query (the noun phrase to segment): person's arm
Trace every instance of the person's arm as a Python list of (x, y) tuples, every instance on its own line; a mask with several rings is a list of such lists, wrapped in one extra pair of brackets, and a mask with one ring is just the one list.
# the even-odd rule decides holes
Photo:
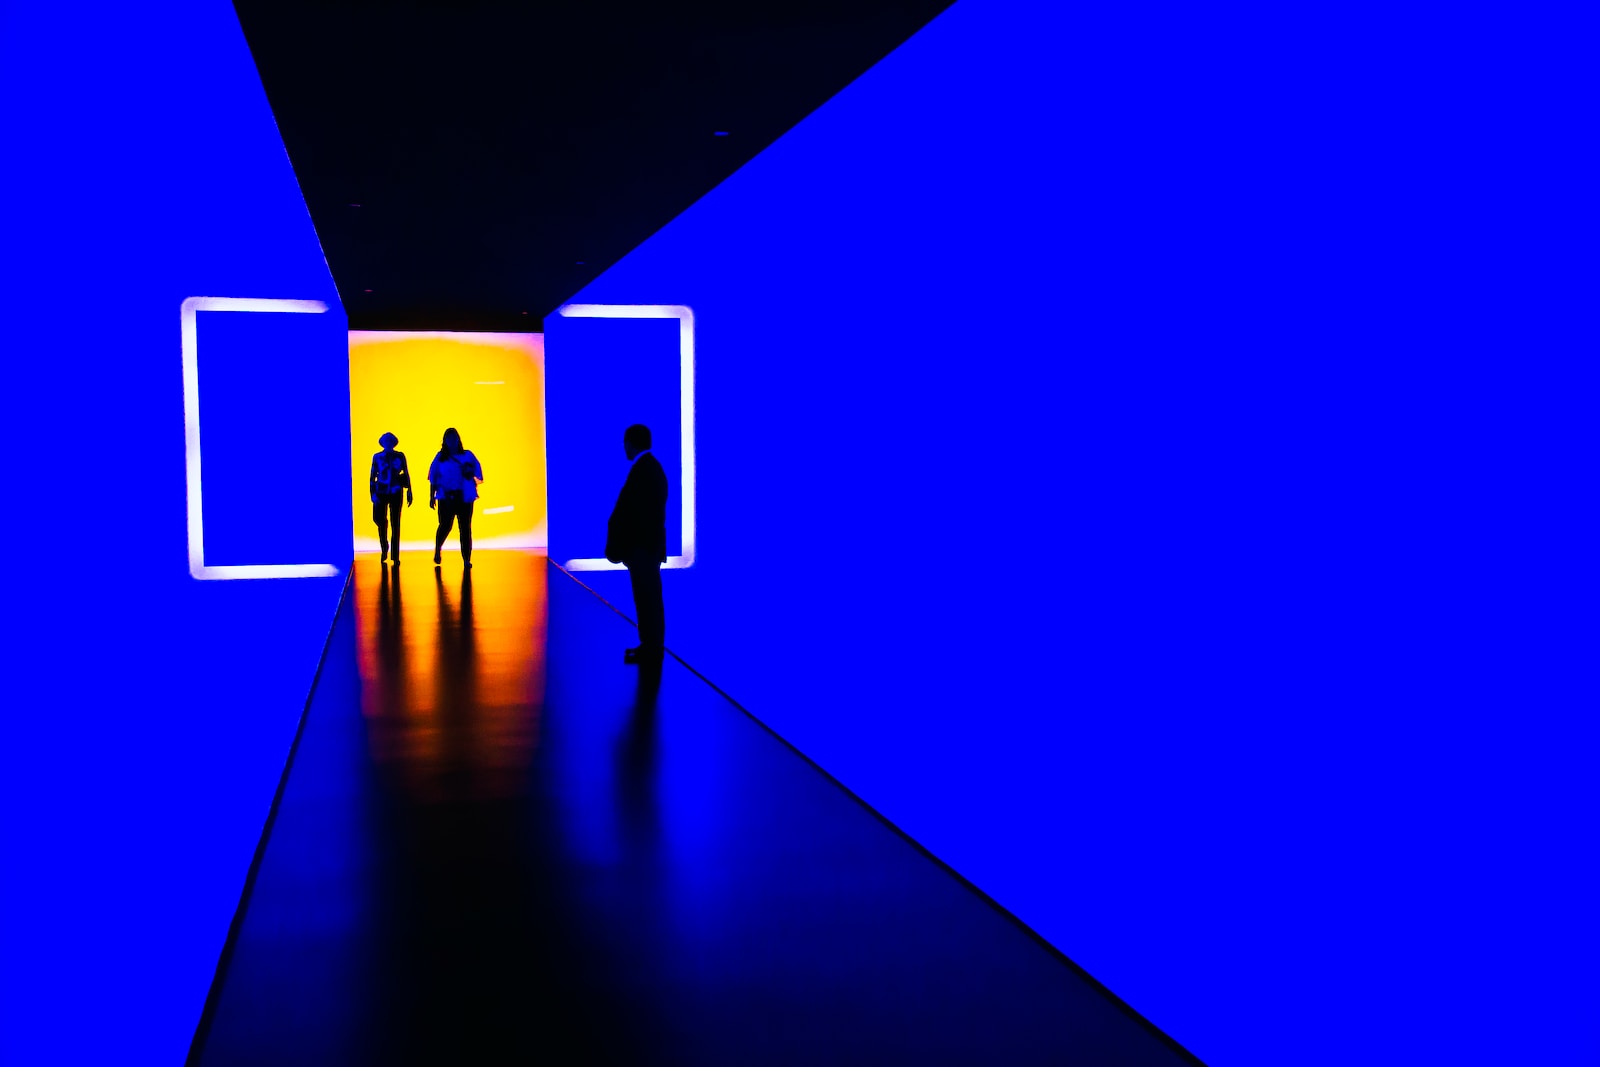
[(475, 470), (475, 476), (476, 482), (480, 484), (485, 480), (483, 471), (483, 467), (481, 462), (474, 453), (473, 456), (473, 463)]
[(372, 503), (377, 503), (378, 499), (378, 483), (377, 478), (379, 467), (379, 457), (374, 455), (369, 472), (369, 497)]
[(436, 507), (437, 493), (437, 483), (436, 478), (438, 461), (436, 456), (430, 463), (428, 473), (429, 491), (428, 506), (432, 509)]
[(633, 525), (634, 502), (633, 496), (636, 491), (634, 472), (631, 470), (620, 492), (608, 523), (606, 549), (605, 554), (609, 562), (620, 563), (631, 551), (635, 536)]
[(412, 484), (409, 467), (409, 462), (404, 453), (397, 453), (401, 459), (401, 483), (404, 487), (406, 491), (406, 501), (408, 508), (413, 502), (413, 497)]
[(604, 552), (606, 559), (613, 564), (621, 562), (618, 522), (618, 512), (619, 502), (618, 506), (614, 508), (611, 518), (608, 522), (606, 544)]

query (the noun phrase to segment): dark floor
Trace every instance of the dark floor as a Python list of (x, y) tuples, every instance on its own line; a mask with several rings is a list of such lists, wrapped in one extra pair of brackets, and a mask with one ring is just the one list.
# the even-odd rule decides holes
[(1176, 1064), (1190, 1061), (674, 660), (656, 674), (620, 662), (633, 628), (540, 555), (480, 552), (469, 584), (454, 556), (437, 572), (423, 555), (406, 559), (397, 582), (370, 557), (359, 560), (246, 910), (191, 1059), (204, 1064)]

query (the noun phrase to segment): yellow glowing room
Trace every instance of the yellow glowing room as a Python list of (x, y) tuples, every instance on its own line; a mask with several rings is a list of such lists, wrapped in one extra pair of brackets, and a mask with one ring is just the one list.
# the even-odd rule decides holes
[(474, 524), (474, 543), (477, 548), (543, 550), (547, 544), (543, 337), (540, 333), (350, 332), (351, 472), (355, 553), (377, 555), (379, 544), (369, 493), (369, 474), (383, 434), (393, 433), (409, 464), (415, 503), (401, 517), (401, 550), (432, 552), (436, 518), (428, 508), (427, 472), (446, 428), (457, 428), (466, 447), (487, 459)]

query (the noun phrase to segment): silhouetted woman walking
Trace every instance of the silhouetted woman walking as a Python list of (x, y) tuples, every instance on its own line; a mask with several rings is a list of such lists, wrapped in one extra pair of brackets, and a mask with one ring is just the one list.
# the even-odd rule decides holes
[(432, 461), (428, 474), (430, 486), (430, 508), (437, 506), (439, 519), (435, 540), (434, 564), (441, 564), (441, 550), (453, 523), (459, 523), (459, 536), (462, 555), (466, 567), (471, 568), (471, 524), (474, 501), (478, 498), (477, 485), (483, 481), (483, 468), (474, 454), (464, 448), (459, 434), (455, 428), (448, 428), (443, 435), (441, 449)]
[(369, 480), (369, 493), (373, 506), (373, 520), (377, 527), (381, 552), (380, 561), (392, 558), (394, 564), (399, 564), (402, 494), (407, 508), (414, 501), (408, 464), (404, 453), (394, 450), (399, 440), (393, 433), (385, 432), (379, 440), (382, 451), (373, 456)]

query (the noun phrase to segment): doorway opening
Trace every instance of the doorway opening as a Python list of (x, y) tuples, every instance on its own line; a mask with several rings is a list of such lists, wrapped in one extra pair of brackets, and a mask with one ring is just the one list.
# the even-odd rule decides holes
[(428, 508), (427, 472), (447, 427), (454, 427), (482, 463), (484, 476), (473, 520), (474, 549), (547, 549), (544, 339), (543, 334), (353, 331), (349, 332), (354, 550), (357, 554), (378, 553), (379, 545), (369, 492), (369, 471), (382, 434), (393, 433), (408, 461), (416, 503), (401, 514), (401, 550), (432, 552), (437, 515)]

